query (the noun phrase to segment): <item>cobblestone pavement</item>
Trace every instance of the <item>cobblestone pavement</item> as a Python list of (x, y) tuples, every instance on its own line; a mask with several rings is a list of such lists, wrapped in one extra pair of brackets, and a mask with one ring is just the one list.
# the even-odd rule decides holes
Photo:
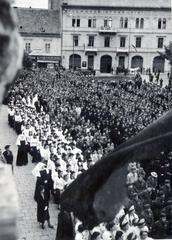
[[(16, 167), (14, 161), (14, 176), (19, 196), (19, 202), (20, 210), (17, 223), (19, 240), (55, 240), (57, 221), (57, 214), (58, 214), (56, 206), (53, 202), (50, 202), (50, 215), (51, 221), (55, 228), (53, 229), (49, 229), (46, 224), (46, 228), (44, 230), (40, 228), (39, 224), (37, 223), (36, 214), (36, 204), (33, 198), (34, 191), (35, 187), (35, 181), (34, 177), (31, 172), (34, 166), (30, 160), (28, 166)], [(8, 127), (7, 120), (7, 107), (3, 105), (0, 109), (0, 148), (3, 149), (6, 144), (10, 144), (14, 155), (14, 159), (16, 159), (16, 154), (17, 150), (16, 145), (16, 140), (17, 136), (13, 130)]]

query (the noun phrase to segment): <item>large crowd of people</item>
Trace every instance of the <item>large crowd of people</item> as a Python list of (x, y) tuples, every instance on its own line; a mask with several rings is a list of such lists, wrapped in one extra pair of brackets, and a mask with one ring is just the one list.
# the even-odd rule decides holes
[[(9, 125), (14, 128), (18, 136), (17, 141), (18, 151), (16, 165), (21, 166), (28, 164), (28, 154), (32, 155), (32, 162), (37, 164), (33, 170), (33, 174), (36, 179), (36, 185), (34, 198), (38, 205), (37, 212), (38, 221), (44, 230), (44, 221), (48, 220), (48, 226), (52, 228), (48, 209), (50, 197), (52, 197), (60, 210), (60, 195), (77, 176), (101, 159), (103, 156), (150, 124), (165, 112), (172, 108), (172, 93), (170, 87), (162, 88), (162, 83), (142, 80), (139, 74), (134, 78), (120, 77), (110, 80), (98, 79), (93, 76), (85, 76), (80, 72), (66, 71), (62, 70), (57, 73), (47, 70), (36, 70), (34, 71), (24, 71), (9, 90), (8, 99), (9, 113), (8, 117)], [(119, 209), (119, 213), (113, 221), (101, 224), (90, 231), (85, 231), (78, 219), (72, 220), (75, 224), (74, 239), (102, 240), (115, 239), (132, 240), (136, 239), (165, 238), (172, 236), (172, 195), (171, 191), (172, 181), (172, 153), (162, 152), (157, 157), (145, 165), (136, 161), (129, 164), (126, 180), (128, 190), (129, 204)]]

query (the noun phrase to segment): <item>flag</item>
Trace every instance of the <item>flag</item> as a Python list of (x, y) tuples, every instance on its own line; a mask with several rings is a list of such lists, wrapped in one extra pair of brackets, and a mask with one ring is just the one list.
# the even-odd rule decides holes
[(79, 176), (63, 193), (61, 197), (61, 208), (69, 212), (73, 212), (76, 217), (83, 222), (84, 227), (87, 229), (91, 229), (101, 223), (113, 220), (121, 207), (128, 201), (127, 196), (126, 178), (128, 163), (134, 161), (144, 161), (148, 162), (158, 154), (163, 151), (169, 151), (172, 147), (172, 128), (171, 124), (172, 118), (172, 111), (169, 111), (167, 114), (140, 132), (137, 136), (133, 137), (115, 149), (115, 151), (111, 153), (98, 162), (88, 170)]

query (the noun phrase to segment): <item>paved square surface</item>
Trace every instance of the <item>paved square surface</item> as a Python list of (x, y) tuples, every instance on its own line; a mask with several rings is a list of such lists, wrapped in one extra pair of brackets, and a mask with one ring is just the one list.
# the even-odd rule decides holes
[[(34, 164), (31, 163), (31, 159), (30, 158), (28, 166), (16, 167), (15, 161), (14, 162), (14, 177), (16, 184), (19, 197), (19, 201), (20, 211), (18, 217), (17, 225), (18, 229), (18, 240), (55, 240), (58, 213), (56, 205), (51, 201), (50, 204), (50, 216), (51, 222), (54, 226), (54, 229), (49, 229), (47, 224), (45, 230), (41, 229), (37, 222), (36, 209), (36, 203), (33, 198), (35, 187), (35, 183), (36, 181), (34, 177), (31, 173), (32, 169), (34, 168)], [(5, 145), (10, 144), (14, 155), (14, 160), (16, 159), (16, 155), (17, 151), (16, 142), (17, 134), (8, 126), (7, 119), (7, 107), (3, 105), (0, 109), (0, 147), (3, 151)]]

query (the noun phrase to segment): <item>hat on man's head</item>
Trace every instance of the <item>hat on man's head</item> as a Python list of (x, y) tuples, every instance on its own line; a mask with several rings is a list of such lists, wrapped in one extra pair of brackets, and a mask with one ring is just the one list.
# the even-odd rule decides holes
[(166, 217), (166, 213), (165, 212), (161, 212), (160, 217)]
[(3, 148), (7, 149), (11, 146), (9, 145), (7, 145)]
[(151, 172), (151, 176), (155, 178), (159, 177), (158, 176), (156, 172)]
[(167, 205), (172, 205), (172, 199), (170, 198), (169, 200), (168, 198)]
[(168, 183), (170, 183), (170, 179), (165, 179), (165, 184)]
[(148, 203), (144, 205), (145, 210), (146, 209), (149, 209), (151, 207), (150, 204), (149, 205)]
[(119, 223), (120, 221), (120, 226), (123, 227), (128, 224), (128, 220), (126, 216), (127, 215), (124, 215), (120, 218)]
[(145, 224), (145, 220), (146, 219), (142, 218), (138, 221), (138, 226), (140, 226), (144, 224)]
[(143, 232), (147, 232), (148, 234), (149, 230), (147, 226), (144, 226), (141, 230), (142, 234)]
[(134, 205), (131, 205), (128, 209), (129, 212), (134, 211), (132, 210), (136, 210), (135, 209)]

